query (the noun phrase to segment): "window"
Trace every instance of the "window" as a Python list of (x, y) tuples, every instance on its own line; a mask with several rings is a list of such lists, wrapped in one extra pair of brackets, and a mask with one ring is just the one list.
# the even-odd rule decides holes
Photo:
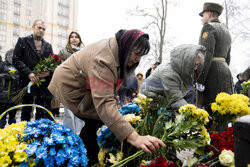
[(14, 48), (17, 42), (18, 38), (17, 36), (13, 36), (13, 39), (12, 44)]
[(59, 4), (61, 4), (65, 6), (69, 6), (69, 1), (67, 0), (59, 0)]
[(62, 6), (59, 6), (58, 10), (58, 14), (63, 16), (68, 17), (69, 13), (69, 9)]
[(26, 0), (26, 4), (27, 6), (31, 6), (32, 3), (31, 0)]
[(5, 52), (6, 48), (5, 50), (5, 46), (0, 45), (0, 52)]
[(14, 5), (14, 14), (20, 15), (20, 6)]
[(27, 9), (26, 12), (26, 16), (31, 16), (31, 10)]
[(26, 28), (25, 35), (26, 36), (27, 36), (33, 33), (31, 32), (33, 31), (31, 31), (27, 29)]
[(6, 41), (6, 36), (1, 34), (0, 35), (0, 41)]
[(20, 25), (20, 18), (18, 16), (14, 16), (13, 19), (13, 23), (16, 25)]
[(66, 29), (59, 28), (58, 31), (58, 36), (66, 38), (68, 37), (68, 34), (66, 33), (68, 33)]
[(69, 27), (68, 26), (69, 19), (61, 16), (58, 16), (58, 25), (65, 27)]
[(30, 20), (28, 18), (26, 21), (26, 26), (28, 26), (28, 28), (31, 24)]
[(7, 18), (6, 14), (4, 13), (0, 13), (0, 19), (5, 21)]
[(7, 9), (7, 4), (5, 2), (1, 2), (1, 6), (0, 7), (3, 9)]
[(20, 4), (20, 0), (14, 0), (14, 3), (19, 4)]
[(2, 31), (6, 31), (6, 25), (4, 25), (0, 24), (0, 30)]
[(20, 32), (18, 27), (14, 27), (13, 30), (13, 35), (15, 35), (19, 36), (19, 32)]

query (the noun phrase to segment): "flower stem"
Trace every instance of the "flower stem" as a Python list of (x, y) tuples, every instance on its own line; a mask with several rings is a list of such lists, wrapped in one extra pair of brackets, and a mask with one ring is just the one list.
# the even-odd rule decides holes
[(9, 81), (8, 86), (8, 95), (7, 93), (8, 97), (8, 101), (9, 100), (10, 94), (11, 85), (11, 81)]
[(121, 161), (118, 162), (118, 163), (111, 166), (112, 167), (122, 166), (134, 159), (144, 154), (145, 152), (142, 150), (139, 151), (132, 155), (126, 158)]

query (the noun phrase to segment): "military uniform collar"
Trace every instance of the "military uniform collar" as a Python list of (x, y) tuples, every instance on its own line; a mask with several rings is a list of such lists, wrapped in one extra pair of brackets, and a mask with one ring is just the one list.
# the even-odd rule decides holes
[(219, 19), (215, 19), (213, 20), (209, 21), (211, 22), (216, 22), (220, 23)]

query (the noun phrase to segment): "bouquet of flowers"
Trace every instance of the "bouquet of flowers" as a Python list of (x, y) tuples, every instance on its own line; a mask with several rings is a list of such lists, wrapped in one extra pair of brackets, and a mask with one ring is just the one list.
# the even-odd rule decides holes
[(223, 131), (220, 135), (216, 132), (214, 132), (210, 135), (211, 141), (209, 145), (205, 146), (203, 150), (198, 150), (198, 153), (196, 149), (196, 152), (195, 157), (191, 158), (188, 159), (188, 166), (193, 166), (198, 167), (205, 166), (209, 167), (210, 166), (234, 166), (234, 138), (233, 129), (234, 128), (230, 127), (225, 131)]
[(85, 147), (81, 139), (68, 128), (62, 125), (53, 122), (47, 119), (42, 119), (34, 121), (26, 122), (22, 122), (10, 125), (4, 129), (0, 129), (0, 166), (41, 166), (80, 166), (84, 167), (87, 166), (88, 161)]
[[(58, 65), (60, 65), (62, 61), (60, 60), (58, 55), (54, 54), (49, 54), (51, 55), (47, 58), (39, 60), (41, 61), (34, 67), (33, 72), (36, 76), (37, 75), (43, 72), (48, 72), (46, 71), (54, 72), (54, 71)], [(21, 103), (22, 100), (24, 95), (26, 94), (26, 92), (30, 93), (30, 87), (36, 83), (30, 81), (28, 85), (21, 90), (14, 98), (13, 96), (13, 100), (16, 104)], [(35, 84), (39, 85), (46, 80), (43, 78), (41, 79), (40, 79), (38, 83)]]
[[(8, 72), (13, 80), (15, 79), (15, 75), (16, 69), (14, 67), (10, 67)], [(10, 96), (11, 84), (12, 84), (11, 79), (8, 84), (8, 101)]]
[(213, 112), (212, 115), (212, 119), (217, 123), (228, 123), (238, 118), (238, 117), (250, 114), (249, 99), (247, 96), (240, 94), (234, 94), (230, 95), (226, 93), (222, 92), (223, 93), (219, 93), (216, 97), (216, 102), (212, 103), (211, 108)]
[(240, 85), (242, 86), (242, 90), (239, 92), (245, 95), (249, 94), (248, 93), (249, 85), (250, 85), (250, 81), (245, 81)]
[[(167, 147), (162, 149), (160, 155), (163, 157), (169, 161), (176, 160), (176, 151), (187, 149), (194, 149), (198, 147), (205, 146), (210, 139), (205, 127), (204, 126), (208, 121), (208, 113), (204, 110), (196, 108), (194, 105), (188, 105), (184, 106), (179, 109), (179, 113), (176, 117), (172, 117), (175, 113), (172, 111), (167, 111), (166, 108), (160, 108), (156, 111), (150, 109), (150, 104), (153, 100), (151, 99), (139, 94), (137, 98), (134, 99), (134, 102), (120, 108), (120, 112), (124, 114), (125, 119), (129, 121), (135, 129), (140, 135), (151, 135), (155, 136), (159, 138), (165, 143)], [(118, 142), (111, 145), (110, 142), (103, 142), (105, 141), (109, 141), (111, 136), (113, 141), (115, 137), (106, 127), (99, 131), (98, 132), (98, 136), (102, 136), (102, 143), (104, 143), (101, 148), (99, 154), (101, 158), (99, 160), (99, 166), (122, 166), (128, 163), (133, 166), (139, 165), (146, 161), (151, 160), (155, 158), (159, 155), (146, 155), (142, 150), (138, 151), (137, 149), (130, 145), (124, 145), (117, 140), (114, 140)], [(181, 161), (177, 161), (177, 165), (181, 165)], [(116, 161), (109, 161), (114, 160)]]

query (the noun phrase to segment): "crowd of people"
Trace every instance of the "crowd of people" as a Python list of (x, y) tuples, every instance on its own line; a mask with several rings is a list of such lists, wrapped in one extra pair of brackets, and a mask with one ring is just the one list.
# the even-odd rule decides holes
[[(170, 101), (167, 107), (171, 109), (177, 109), (186, 104), (190, 103), (202, 107), (211, 112), (210, 104), (215, 101), (216, 95), (222, 91), (230, 94), (240, 93), (242, 81), (249, 80), (250, 68), (237, 75), (238, 81), (234, 86), (231, 72), (229, 68), (230, 61), (231, 39), (230, 32), (218, 19), (223, 10), (221, 5), (214, 3), (204, 3), (203, 9), (200, 15), (203, 23), (199, 44), (185, 44), (177, 46), (170, 52), (170, 62), (164, 63), (157, 62), (151, 65), (144, 76), (142, 72), (134, 73), (135, 69), (138, 65), (142, 56), (146, 55), (150, 50), (149, 35), (137, 29), (125, 30), (119, 30), (114, 36), (86, 46), (83, 43), (80, 34), (74, 31), (69, 34), (67, 44), (58, 54), (63, 62), (54, 72), (46, 71), (37, 75), (32, 71), (41, 59), (48, 58), (53, 51), (51, 44), (44, 40), (46, 28), (44, 21), (39, 19), (32, 24), (33, 34), (19, 38), (14, 49), (6, 54), (5, 63), (0, 58), (0, 78), (6, 78), (0, 81), (0, 113), (15, 105), (12, 98), (18, 90), (28, 85), (30, 81), (36, 83), (43, 79), (47, 79), (39, 86), (35, 84), (31, 88), (31, 92), (24, 95), (22, 104), (39, 104), (52, 111), (54, 115), (58, 115), (60, 106), (64, 106), (64, 125), (69, 127), (82, 138), (88, 152), (89, 165), (97, 164), (97, 156), (99, 148), (96, 142), (96, 131), (105, 123), (120, 141), (125, 141), (138, 148), (148, 153), (156, 152), (165, 145), (161, 140), (153, 136), (140, 136), (122, 116), (117, 109), (130, 102), (140, 93), (154, 99), (150, 109), (154, 110), (165, 105), (166, 97)], [(31, 121), (32, 108), (23, 107), (21, 114), (21, 121)], [(34, 119), (49, 118), (48, 114), (37, 107)], [(10, 112), (8, 124), (15, 123), (15, 112)], [(6, 116), (0, 120), (0, 128), (4, 128), (7, 123)], [(17, 69), (14, 79), (8, 72), (10, 67)], [(225, 130), (224, 124), (218, 130)], [(10, 91), (8, 84), (12, 80)]]

